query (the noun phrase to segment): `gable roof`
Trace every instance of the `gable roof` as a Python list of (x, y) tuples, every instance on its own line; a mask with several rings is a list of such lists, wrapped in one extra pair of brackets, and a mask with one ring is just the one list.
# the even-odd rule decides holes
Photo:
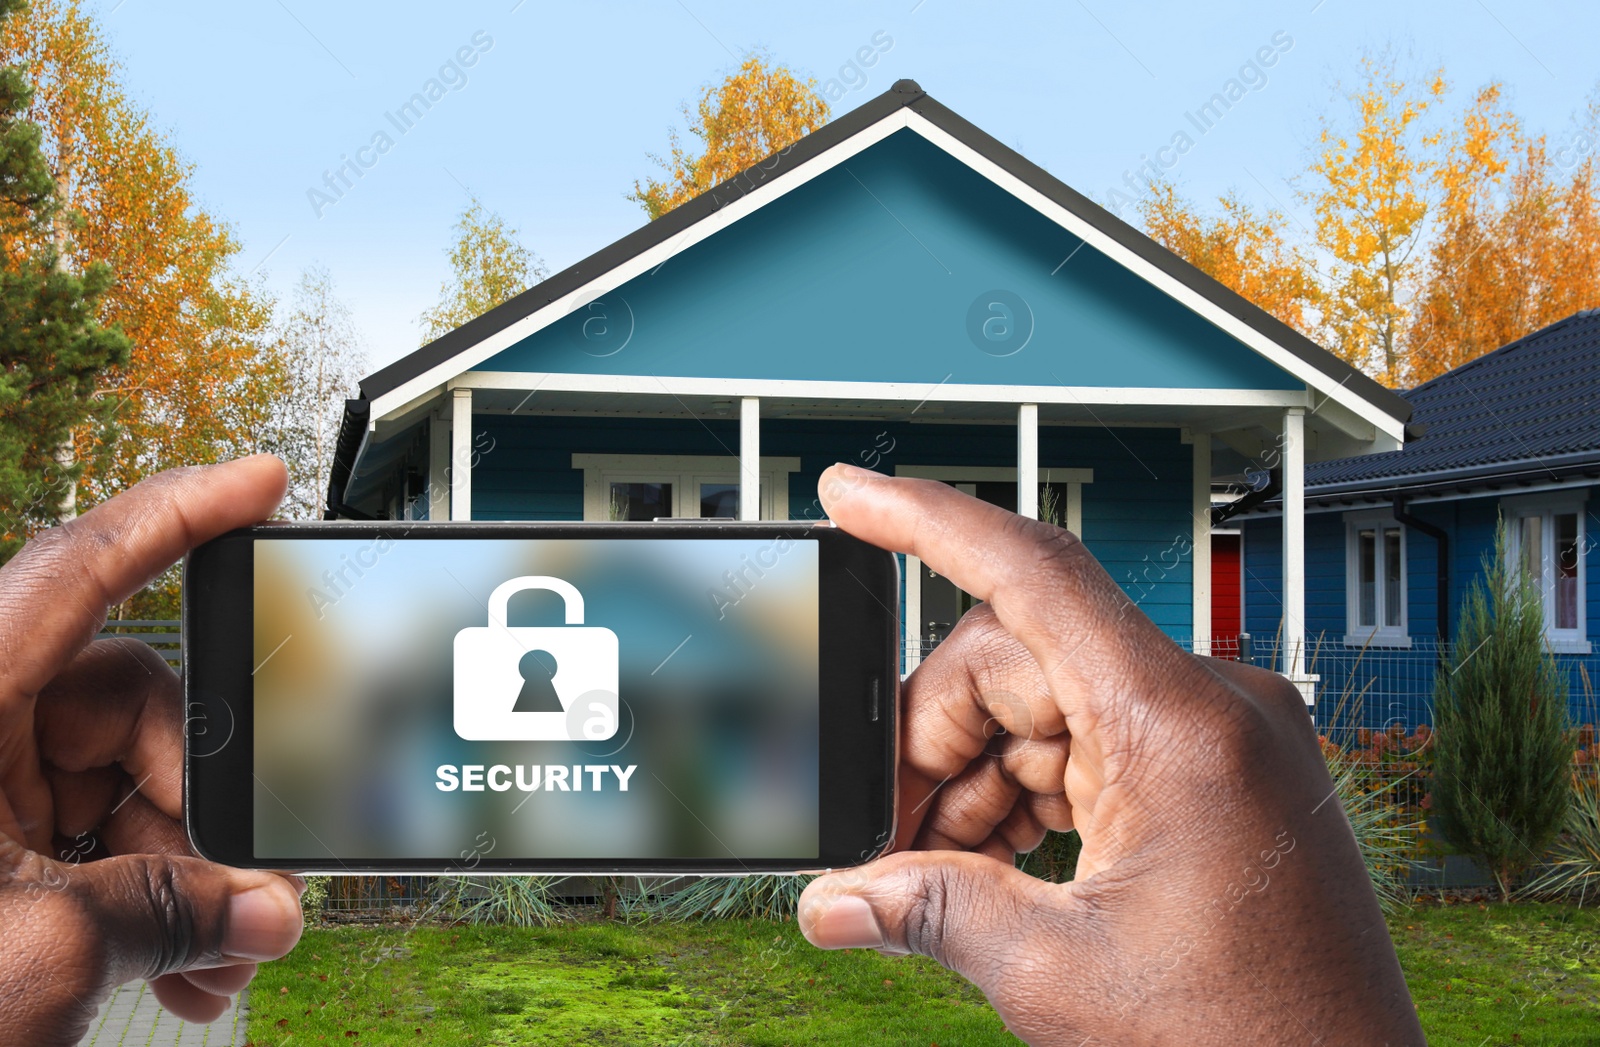
[(480, 316), (367, 377), (361, 383), (361, 399), (371, 403), (445, 367), (459, 357), (549, 305), (569, 297), (602, 276), (652, 250), (658, 250), (718, 212), (801, 169), (852, 138), (902, 112), (909, 112), (1056, 206), (1192, 294), (1288, 355), (1287, 362), (1330, 396), (1353, 395), (1399, 424), (1408, 419), (1411, 407), (1403, 399), (1196, 268), (928, 96), (913, 80), (900, 80), (887, 91), (763, 161)]
[(1600, 311), (1582, 311), (1514, 341), (1416, 387), (1404, 394), (1414, 407), (1413, 424), (1424, 432), (1399, 450), (1306, 465), (1307, 496), (1388, 489), (1415, 490), (1423, 486), (1458, 487), (1465, 482), (1517, 477), (1555, 479), (1575, 471), (1600, 476)]

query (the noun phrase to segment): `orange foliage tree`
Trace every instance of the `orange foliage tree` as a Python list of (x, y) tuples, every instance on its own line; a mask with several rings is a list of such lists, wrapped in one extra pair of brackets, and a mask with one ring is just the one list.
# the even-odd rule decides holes
[(1438, 207), (1438, 232), (1427, 258), (1425, 282), (1418, 296), (1407, 362), (1408, 383), (1421, 383), (1578, 310), (1600, 306), (1600, 217), (1596, 209), (1597, 182), (1594, 156), (1585, 156), (1563, 175), (1553, 164), (1544, 138), (1524, 135), (1519, 119), (1502, 107), (1499, 83), (1481, 89), (1450, 139), (1449, 149), (1438, 170), (1443, 197)]
[(685, 105), (683, 111), (691, 135), (701, 140), (703, 149), (696, 154), (686, 149), (676, 129), (670, 132), (670, 156), (652, 158), (664, 171), (664, 177), (636, 182), (629, 198), (642, 204), (651, 221), (790, 145), (827, 122), (831, 109), (819, 93), (815, 79), (802, 79), (782, 64), (774, 65), (760, 55), (748, 55), (738, 70), (719, 83), (706, 87), (694, 111)]
[(1144, 230), (1156, 241), (1293, 328), (1305, 332), (1311, 328), (1309, 312), (1321, 298), (1314, 268), (1297, 247), (1287, 242), (1281, 232), (1284, 216), (1273, 209), (1259, 214), (1233, 192), (1219, 199), (1220, 214), (1208, 219), (1201, 215), (1168, 184), (1156, 186), (1140, 200)]
[(120, 326), (133, 346), (128, 364), (110, 371), (99, 394), (113, 399), (117, 435), (110, 447), (95, 448), (96, 432), (86, 429), (77, 434), (79, 457), (89, 462), (79, 491), (85, 502), (97, 502), (156, 470), (179, 464), (213, 461), (255, 449), (256, 427), (265, 416), (282, 364), (270, 334), (271, 301), (229, 269), (239, 247), (228, 228), (200, 207), (192, 196), (189, 166), (152, 126), (149, 116), (128, 100), (119, 82), (120, 71), (94, 21), (72, 0), (35, 0), (26, 11), (0, 25), (0, 63), (21, 65), (36, 88), (29, 117), (40, 125), (61, 203), (81, 219), (56, 229), (58, 243), (72, 268), (82, 270), (97, 262), (108, 266), (116, 280), (100, 301), (101, 323)]
[(1445, 79), (1438, 74), (1420, 90), (1399, 79), (1389, 58), (1365, 59), (1366, 83), (1349, 97), (1356, 110), (1355, 127), (1343, 131), (1325, 120), (1320, 135), (1319, 150), (1308, 172), (1313, 187), (1303, 194), (1316, 210), (1316, 239), (1333, 260), (1324, 278), (1322, 333), (1325, 345), (1342, 358), (1392, 386), (1399, 384), (1404, 373), (1403, 355), (1409, 323), (1408, 300), (1419, 277), (1420, 256), (1429, 208), (1427, 189), (1436, 164), (1430, 149), (1438, 139), (1419, 135), (1421, 117), (1446, 93)]

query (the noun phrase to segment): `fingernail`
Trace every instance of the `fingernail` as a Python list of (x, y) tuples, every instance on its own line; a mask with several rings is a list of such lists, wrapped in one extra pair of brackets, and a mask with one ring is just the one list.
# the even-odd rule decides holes
[(846, 462), (837, 462), (831, 468), (840, 470), (844, 476), (855, 479), (866, 479), (876, 475), (873, 471)]
[(817, 902), (812, 907), (812, 918), (806, 931), (806, 937), (819, 948), (879, 948), (885, 945), (885, 939), (871, 908), (864, 900), (852, 895), (841, 895)]
[(302, 926), (297, 904), (289, 903), (281, 891), (270, 886), (261, 886), (234, 895), (229, 899), (227, 924), (222, 944), (222, 953), (228, 957), (241, 960), (256, 961), (277, 959), (291, 950), (299, 938)]

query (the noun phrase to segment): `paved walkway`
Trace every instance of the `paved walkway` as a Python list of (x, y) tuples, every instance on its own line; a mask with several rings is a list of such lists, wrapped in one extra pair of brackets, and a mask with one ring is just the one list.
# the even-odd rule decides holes
[(118, 987), (79, 1047), (233, 1047), (245, 1044), (248, 989), (238, 995), (231, 1010), (210, 1025), (198, 1025), (183, 1022), (161, 1008), (145, 983), (139, 982)]

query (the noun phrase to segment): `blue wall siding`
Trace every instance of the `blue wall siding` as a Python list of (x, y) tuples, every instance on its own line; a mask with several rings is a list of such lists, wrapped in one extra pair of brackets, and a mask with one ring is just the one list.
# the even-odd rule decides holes
[(1278, 633), (1282, 616), (1282, 542), (1280, 521), (1276, 518), (1264, 519), (1245, 519), (1242, 525), (1244, 631), (1251, 633), (1258, 643), (1270, 643)]
[[(1361, 654), (1339, 642), (1345, 633), (1345, 567), (1344, 512), (1308, 514), (1306, 563), (1308, 659), (1314, 655), (1320, 632), (1323, 644), (1314, 671), (1322, 675), (1317, 724), (1324, 727), (1343, 693), (1363, 693), (1359, 718), (1350, 724), (1380, 728), (1394, 722), (1409, 726), (1431, 721), (1433, 650), (1437, 616), (1436, 547), (1433, 538), (1407, 528), (1407, 628), (1415, 646), (1410, 649), (1371, 649)], [(1502, 499), (1498, 494), (1411, 506), (1410, 513), (1447, 531), (1450, 541), (1448, 635), (1459, 625), (1459, 606), (1473, 581), (1481, 577), (1484, 557), (1492, 554), (1496, 522)], [(1278, 630), (1281, 613), (1281, 520), (1273, 517), (1244, 521), (1245, 627), (1262, 643), (1270, 645)], [(1592, 550), (1600, 534), (1595, 517), (1589, 514), (1585, 558), (1588, 638), (1600, 642), (1600, 566)], [(1600, 666), (1600, 653), (1586, 656), (1557, 656), (1569, 676), (1571, 712), (1577, 722), (1594, 722), (1595, 714), (1584, 694), (1580, 667), (1586, 667), (1592, 680)]]
[[(1302, 389), (1302, 384), (1245, 346), (1081, 241), (910, 131), (901, 131), (620, 287), (591, 309), (581, 309), (481, 364), (482, 370), (847, 381), (1160, 387)], [(969, 308), (996, 288), (1021, 297), (1031, 318), (1032, 337), (1021, 349), (1009, 342), (978, 344), (969, 332)]]
[[(1176, 430), (1043, 426), (1040, 431), (1040, 460), (1044, 465), (1095, 469), (1095, 481), (1083, 487), (1083, 536), (1088, 547), (1153, 620), (1177, 638), (1192, 632), (1190, 481), (1192, 448), (1181, 443)], [(573, 452), (731, 455), (738, 445), (737, 422), (726, 420), (661, 420), (487, 416), (478, 418), (480, 429), (494, 443), (481, 457), (473, 476), (475, 520), (572, 520), (582, 516), (582, 472), (570, 467)], [(1015, 463), (1015, 428), (1003, 426), (941, 425), (880, 422), (814, 422), (773, 420), (762, 423), (763, 455), (800, 457), (802, 467), (789, 478), (790, 516), (799, 519), (821, 519), (816, 487), (822, 470), (839, 460), (893, 471), (896, 464), (1009, 466)]]

